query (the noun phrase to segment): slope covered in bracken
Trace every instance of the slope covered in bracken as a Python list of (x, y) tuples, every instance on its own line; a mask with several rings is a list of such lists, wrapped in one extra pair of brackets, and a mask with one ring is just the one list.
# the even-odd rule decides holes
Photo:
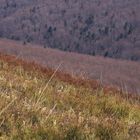
[(95, 82), (93, 82), (94, 88), (88, 86), (89, 82), (81, 79), (72, 78), (70, 75), (62, 73), (56, 70), (54, 71), (50, 69), (44, 68), (38, 65), (20, 60), (15, 57), (0, 54), (0, 59), (0, 127), (0, 139), (5, 140), (32, 140), (30, 139), (39, 140), (90, 140), (136, 140), (140, 139), (140, 101), (139, 97), (135, 98), (130, 98), (126, 96), (122, 98), (122, 93), (119, 94), (119, 91), (115, 90), (105, 90)]
[(41, 48), (41, 46), (32, 44), (28, 44), (24, 45), (20, 42), (13, 41), (5, 39), (0, 39), (0, 52), (16, 56), (17, 58), (21, 58), (28, 61), (33, 62), (33, 61), (43, 66), (45, 66), (49, 68), (56, 69), (57, 66), (61, 64), (60, 69), (61, 71), (65, 73), (69, 73), (71, 75), (80, 77), (84, 79), (98, 80), (101, 84), (106, 85), (110, 85), (119, 87), (121, 89), (126, 92), (139, 93), (140, 89), (140, 63), (138, 62), (134, 62), (123, 60), (116, 60), (97, 56), (95, 57), (87, 55), (83, 55), (74, 53), (69, 53), (61, 51), (48, 48)]

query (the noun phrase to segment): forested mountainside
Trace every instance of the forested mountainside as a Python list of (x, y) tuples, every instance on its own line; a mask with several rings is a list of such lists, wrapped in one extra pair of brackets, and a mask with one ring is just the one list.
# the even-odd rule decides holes
[(101, 55), (107, 57), (120, 58), (132, 60), (140, 60), (140, 1), (138, 0), (73, 0), (21, 0), (0, 0), (0, 37), (12, 39), (17, 40), (22, 40), (25, 44), (28, 42), (32, 42), (45, 45), (43, 47), (48, 47), (55, 48), (67, 51), (71, 51), (93, 55)]

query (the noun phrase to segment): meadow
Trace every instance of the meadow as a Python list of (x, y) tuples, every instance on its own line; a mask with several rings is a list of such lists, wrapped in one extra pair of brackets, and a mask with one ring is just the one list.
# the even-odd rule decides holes
[(64, 75), (59, 73), (59, 67), (54, 71), (48, 70), (50, 69), (41, 68), (32, 63), (27, 63), (21, 60), (18, 60), (14, 57), (0, 55), (0, 140), (140, 140), (140, 102), (139, 97), (135, 98), (129, 98), (128, 96), (122, 97), (120, 92), (116, 90), (107, 89), (103, 88), (95, 82), (92, 83), (95, 84), (94, 89), (87, 85), (91, 82), (88, 82), (72, 78), (68, 75)]

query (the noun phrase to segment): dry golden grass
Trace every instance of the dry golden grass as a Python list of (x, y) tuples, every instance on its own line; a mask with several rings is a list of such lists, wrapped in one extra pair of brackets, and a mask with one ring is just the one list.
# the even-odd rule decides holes
[[(14, 61), (14, 57), (2, 56), (1, 54), (0, 59), (0, 140), (69, 140), (140, 140), (140, 104), (139, 100), (127, 98), (123, 98), (119, 95), (117, 95), (118, 91), (114, 90), (104, 89), (96, 85), (96, 88), (92, 88), (89, 86), (84, 86), (84, 82), (79, 83), (80, 81), (71, 78), (67, 75), (60, 76), (60, 72), (55, 74), (57, 75), (53, 76), (54, 72), (50, 70), (39, 70), (38, 66), (26, 64), (24, 61)], [(106, 91), (107, 95), (104, 91)]]

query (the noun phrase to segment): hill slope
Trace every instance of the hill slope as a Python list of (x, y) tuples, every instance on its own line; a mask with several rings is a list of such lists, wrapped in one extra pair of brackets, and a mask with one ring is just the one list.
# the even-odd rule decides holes
[(25, 140), (29, 140), (33, 139), (38, 140), (47, 140), (45, 139), (53, 140), (73, 140), (71, 139), (80, 140), (87, 140), (91, 139), (104, 140), (114, 140), (112, 139), (121, 140), (130, 139), (136, 140), (140, 138), (140, 105), (138, 100), (129, 100), (127, 97), (124, 99), (119, 96), (117, 92), (110, 91), (108, 90), (104, 95), (104, 90), (99, 87), (93, 90), (89, 88), (85, 88), (84, 86), (77, 86), (64, 82), (57, 78), (57, 72), (50, 75), (48, 72), (44, 74), (39, 71), (39, 69), (35, 69), (35, 66), (29, 63), (25, 64), (27, 63), (18, 60), (14, 57), (5, 56), (1, 55), (0, 58), (0, 115), (0, 138), (10, 140), (17, 140), (21, 139)]
[(101, 84), (107, 85), (111, 85), (116, 86), (120, 88), (126, 92), (127, 91), (134, 93), (140, 93), (140, 63), (138, 62), (125, 61), (109, 59), (110, 58), (96, 57), (91, 56), (72, 53), (68, 53), (48, 48), (45, 49), (40, 46), (35, 45), (31, 44), (24, 45), (20, 42), (13, 41), (5, 39), (1, 39), (0, 42), (0, 52), (11, 55), (15, 55), (18, 58), (20, 58), (24, 59), (28, 61), (35, 61), (35, 62), (47, 67), (55, 69), (60, 64), (62, 64), (60, 68), (61, 72), (68, 73), (75, 76), (81, 77), (84, 79), (91, 79), (98, 80), (103, 83)]
[(107, 57), (120, 58), (132, 60), (140, 60), (140, 1), (138, 0), (86, 0), (49, 0), (0, 0), (0, 37), (6, 37), (11, 39), (20, 40), (27, 42), (36, 42), (34, 43), (44, 44), (44, 47), (48, 47), (61, 49), (67, 51), (71, 51), (89, 54), (94, 55), (101, 55)]

